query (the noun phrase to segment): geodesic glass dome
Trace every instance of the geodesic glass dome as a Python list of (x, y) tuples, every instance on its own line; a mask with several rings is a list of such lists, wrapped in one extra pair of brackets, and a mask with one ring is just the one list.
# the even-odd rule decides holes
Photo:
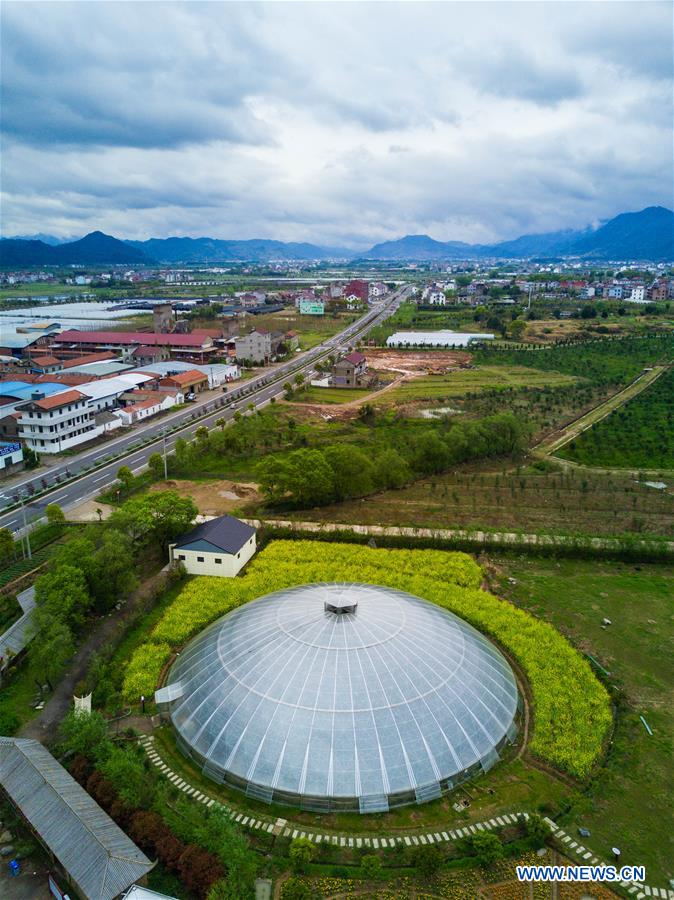
[(166, 687), (157, 692), (157, 701), (168, 705), (181, 749), (214, 780), (241, 789), (254, 798), (321, 811), (338, 810), (383, 811), (395, 806), (433, 799), (467, 778), (491, 767), (499, 757), (499, 749), (516, 735), (517, 685), (509, 664), (493, 644), (463, 620), (433, 604), (398, 590), (361, 584), (316, 584), (283, 590), (251, 602), (222, 617), (193, 639), (173, 664)]

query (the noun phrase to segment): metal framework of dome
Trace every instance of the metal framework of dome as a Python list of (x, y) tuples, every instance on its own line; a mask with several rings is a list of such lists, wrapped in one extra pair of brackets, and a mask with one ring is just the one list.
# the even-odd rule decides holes
[(156, 694), (170, 712), (180, 748), (212, 779), (239, 789), (256, 799), (318, 811), (347, 810), (373, 812), (433, 799), (497, 762), (502, 745), (515, 739), (519, 696), (513, 671), (499, 650), (469, 624), (438, 606), (401, 591), (369, 584), (313, 584), (283, 590), (250, 602), (214, 622), (189, 643), (173, 664), (166, 686)]

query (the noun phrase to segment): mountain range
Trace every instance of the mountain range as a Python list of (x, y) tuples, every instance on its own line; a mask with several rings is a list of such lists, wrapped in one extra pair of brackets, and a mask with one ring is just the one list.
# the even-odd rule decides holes
[(39, 239), (8, 238), (0, 240), (0, 267), (19, 268), (32, 266), (91, 265), (213, 264), (239, 262), (267, 262), (271, 260), (328, 260), (332, 259), (411, 262), (482, 259), (553, 259), (571, 257), (589, 261), (624, 260), (674, 261), (674, 212), (663, 207), (649, 207), (637, 212), (623, 213), (597, 227), (520, 236), (514, 240), (482, 245), (473, 245), (458, 241), (439, 242), (426, 235), (412, 235), (378, 244), (365, 251), (356, 252), (343, 248), (263, 239), (242, 241), (184, 237), (154, 238), (144, 241), (122, 241), (96, 230), (78, 240), (55, 245)]

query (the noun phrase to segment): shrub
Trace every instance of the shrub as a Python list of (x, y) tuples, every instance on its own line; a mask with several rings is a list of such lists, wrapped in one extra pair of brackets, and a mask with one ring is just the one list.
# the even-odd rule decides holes
[(308, 839), (300, 837), (292, 840), (289, 850), (289, 858), (294, 871), (299, 872), (305, 872), (309, 864), (315, 857), (317, 850), (316, 845)]
[(375, 854), (365, 854), (361, 860), (361, 867), (364, 877), (370, 880), (378, 878), (381, 874), (382, 870), (382, 863), (379, 857)]

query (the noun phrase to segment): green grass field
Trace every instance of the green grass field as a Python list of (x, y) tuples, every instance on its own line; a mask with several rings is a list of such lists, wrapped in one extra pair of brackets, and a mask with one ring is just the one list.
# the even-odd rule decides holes
[(430, 375), (415, 379), (400, 385), (385, 395), (385, 402), (395, 404), (405, 403), (421, 400), (434, 400), (461, 396), (482, 391), (515, 388), (557, 387), (571, 385), (577, 382), (577, 378), (572, 375), (555, 372), (538, 372), (522, 366), (481, 366), (474, 369), (458, 370), (442, 375)]
[(674, 469), (674, 369), (672, 367), (641, 393), (581, 434), (555, 454), (587, 466), (611, 467), (631, 467), (649, 469)]
[(295, 394), (292, 402), (299, 403), (332, 404), (343, 404), (361, 399), (373, 393), (368, 389), (350, 389), (311, 387)]
[[(567, 824), (587, 827), (593, 835), (582, 842), (604, 859), (609, 857), (612, 845), (621, 848), (623, 864), (646, 864), (648, 884), (665, 886), (674, 873), (674, 849), (672, 821), (672, 737), (674, 733), (674, 678), (671, 598), (674, 594), (674, 567), (665, 566), (526, 558), (505, 561), (501, 557), (490, 576), (491, 590), (554, 624), (574, 645), (595, 657), (611, 674), (610, 682), (623, 688), (627, 706), (619, 715), (613, 746), (606, 767), (594, 783), (590, 796), (576, 804)], [(638, 717), (642, 713), (655, 733), (650, 737)], [(612, 621), (611, 626), (601, 627), (604, 616)]]

